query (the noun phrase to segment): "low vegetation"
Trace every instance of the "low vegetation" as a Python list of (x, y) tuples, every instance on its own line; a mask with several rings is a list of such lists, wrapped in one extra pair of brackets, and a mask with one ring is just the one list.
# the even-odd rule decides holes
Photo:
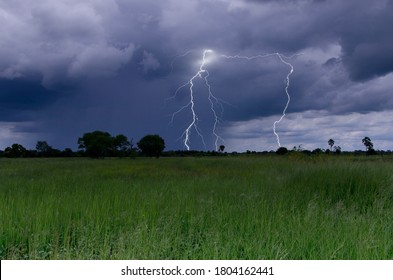
[(389, 156), (359, 156), (314, 154), (310, 156), (299, 152), (293, 152), (281, 156), (272, 154), (211, 157), (171, 157), (158, 160), (149, 158), (92, 160), (85, 158), (39, 159), (0, 159), (0, 259), (393, 259), (393, 185), (392, 168), (393, 158)]

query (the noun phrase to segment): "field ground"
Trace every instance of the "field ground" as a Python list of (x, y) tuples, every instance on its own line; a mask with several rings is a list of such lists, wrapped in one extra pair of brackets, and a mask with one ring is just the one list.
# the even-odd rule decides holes
[(79, 158), (63, 159), (0, 159), (0, 259), (393, 259), (393, 157), (339, 156), (290, 154), (286, 156), (253, 156), (182, 158), (149, 158), (92, 160)]

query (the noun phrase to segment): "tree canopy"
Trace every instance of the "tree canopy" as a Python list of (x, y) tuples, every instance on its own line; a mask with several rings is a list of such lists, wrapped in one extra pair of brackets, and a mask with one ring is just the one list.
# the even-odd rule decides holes
[(156, 134), (154, 135), (147, 135), (142, 138), (137, 144), (142, 153), (148, 156), (152, 157), (154, 156), (158, 158), (162, 152), (165, 148), (165, 140), (158, 135)]
[(285, 147), (280, 147), (276, 150), (276, 154), (280, 155), (284, 155), (288, 153), (289, 152), (287, 148)]
[(53, 148), (45, 141), (37, 141), (36, 148), (36, 150), (39, 156), (43, 157), (47, 157), (52, 155), (53, 153)]
[(27, 149), (20, 144), (14, 143), (11, 147), (7, 147), (4, 151), (4, 155), (7, 157), (22, 157), (26, 156), (27, 152)]
[(369, 137), (364, 137), (362, 140), (362, 142), (366, 148), (367, 153), (368, 155), (372, 155), (376, 154), (376, 151), (374, 149), (374, 145)]
[(333, 146), (335, 143), (336, 142), (332, 139), (330, 139), (328, 140), (328, 144), (331, 148), (331, 152), (333, 147)]
[(78, 140), (79, 149), (81, 149), (89, 156), (93, 158), (102, 158), (106, 156), (117, 156), (121, 157), (129, 154), (132, 148), (132, 144), (125, 135), (121, 134), (113, 137), (107, 132), (99, 131), (97, 130), (92, 132), (86, 133), (81, 137)]
[(113, 146), (113, 141), (111, 135), (107, 132), (99, 131), (97, 130), (92, 132), (86, 133), (78, 139), (79, 148), (84, 150), (87, 155), (93, 158), (101, 158), (107, 156)]

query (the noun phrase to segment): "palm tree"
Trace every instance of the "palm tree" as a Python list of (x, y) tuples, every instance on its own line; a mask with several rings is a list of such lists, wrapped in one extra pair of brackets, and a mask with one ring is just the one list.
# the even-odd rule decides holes
[(328, 144), (331, 148), (331, 152), (333, 147), (333, 146), (335, 142), (333, 139), (329, 139), (328, 142)]

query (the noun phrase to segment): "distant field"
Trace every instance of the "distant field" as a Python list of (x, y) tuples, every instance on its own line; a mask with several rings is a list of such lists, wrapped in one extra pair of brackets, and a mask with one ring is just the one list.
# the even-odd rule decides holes
[(0, 259), (393, 259), (393, 157), (311, 156), (292, 154), (288, 156), (239, 156), (233, 157), (104, 159), (104, 160), (76, 159), (0, 159)]

